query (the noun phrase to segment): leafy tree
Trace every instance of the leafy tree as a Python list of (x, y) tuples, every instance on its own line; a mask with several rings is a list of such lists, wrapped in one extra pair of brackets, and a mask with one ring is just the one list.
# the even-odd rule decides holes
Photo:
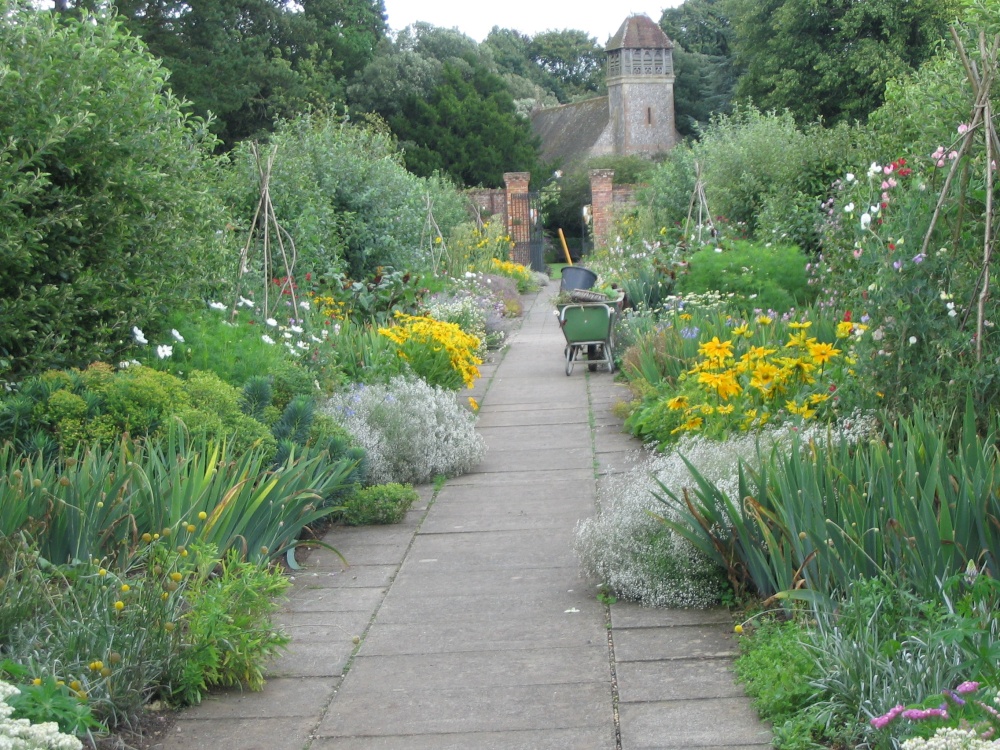
[(80, 366), (97, 359), (114, 360), (130, 345), (135, 324), (151, 334), (170, 310), (189, 298), (207, 295), (220, 274), (220, 239), (228, 221), (211, 193), (218, 167), (210, 155), (215, 143), (204, 123), (187, 115), (165, 88), (166, 72), (113, 17), (84, 15), (80, 20), (0, 2), (0, 160), (0, 380), (49, 367)]
[(561, 102), (596, 96), (604, 87), (604, 51), (595, 38), (589, 37), (586, 32), (566, 29), (561, 31), (547, 31), (534, 36), (528, 46), (529, 58), (550, 76), (557, 86), (556, 92)]
[(171, 71), (171, 86), (176, 94), (191, 101), (197, 114), (213, 113), (217, 117), (215, 130), (228, 145), (240, 139), (271, 129), (278, 118), (291, 116), (307, 108), (344, 100), (344, 82), (372, 58), (376, 45), (386, 32), (383, 0), (201, 0), (195, 4), (179, 0), (115, 0), (115, 6), (128, 26)]
[(506, 83), (497, 73), (489, 50), (458, 32), (420, 23), (401, 32), (394, 41), (381, 44), (376, 57), (348, 90), (350, 106), (354, 112), (375, 112), (387, 121), (403, 147), (407, 166), (420, 176), (430, 176), (438, 170), (463, 185), (501, 186), (503, 171), (520, 170), (530, 171), (534, 164), (536, 147), (528, 121), (519, 114)]
[(535, 163), (537, 146), (528, 121), (516, 114), (513, 101), (502, 79), (480, 67), (464, 73), (457, 65), (450, 63), (444, 65), (441, 80), (427, 99), (411, 97), (406, 103), (400, 116), (390, 119), (390, 124), (403, 144), (407, 167), (417, 174), (425, 177), (440, 171), (463, 185), (501, 186), (505, 171), (531, 171)]
[(692, 136), (705, 127), (713, 114), (729, 112), (736, 81), (731, 51), (731, 29), (728, 17), (723, 14), (721, 0), (687, 0), (681, 6), (664, 10), (659, 25), (674, 43), (675, 85), (675, 107), (677, 128), (682, 135)]
[(821, 119), (826, 122), (863, 120), (882, 103), (886, 81), (911, 71), (931, 56), (936, 42), (947, 34), (947, 25), (957, 13), (962, 0), (731, 0), (724, 0), (723, 6), (732, 24), (735, 59), (741, 73), (736, 93), (764, 109), (791, 110), (801, 123)]

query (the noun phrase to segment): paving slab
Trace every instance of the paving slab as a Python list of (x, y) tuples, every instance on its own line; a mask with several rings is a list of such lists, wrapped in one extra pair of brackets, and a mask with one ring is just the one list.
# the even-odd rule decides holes
[(512, 472), (551, 471), (561, 471), (579, 469), (592, 469), (594, 461), (589, 441), (585, 443), (569, 448), (547, 451), (508, 448), (501, 450), (489, 451), (484, 459), (476, 469), (476, 473), (498, 473), (507, 476)]
[(643, 606), (637, 603), (620, 601), (611, 606), (611, 618), (614, 629), (694, 625), (733, 625), (733, 616), (727, 608), (717, 607), (703, 609), (657, 608)]
[(447, 620), (435, 623), (421, 622), (398, 623), (384, 622), (382, 616), (373, 624), (364, 641), (362, 652), (368, 656), (416, 653), (507, 651), (526, 649), (561, 649), (588, 646), (599, 646), (606, 649), (607, 632), (604, 626), (593, 618), (580, 619), (566, 616), (566, 612), (554, 612), (546, 616), (527, 612), (523, 618), (494, 618), (488, 628), (484, 628), (481, 620)]
[(352, 679), (368, 684), (388, 684), (395, 690), (417, 691), (421, 690), (434, 691), (456, 689), (476, 690), (483, 687), (570, 684), (585, 682), (604, 684), (607, 680), (608, 664), (606, 643), (586, 646), (543, 649), (536, 648), (512, 650), (460, 651), (397, 655), (368, 655), (363, 648), (351, 666)]
[(596, 683), (584, 683), (496, 686), (428, 691), (419, 687), (409, 690), (394, 687), (391, 683), (378, 686), (352, 685), (353, 672), (348, 675), (315, 733), (319, 737), (340, 737), (461, 732), (472, 733), (607, 727), (612, 717), (610, 687), (606, 680)]
[(264, 718), (227, 718), (223, 721), (218, 718), (192, 720), (185, 718), (179, 719), (170, 734), (156, 750), (302, 750), (309, 741), (311, 722), (300, 717)]
[(319, 738), (310, 745), (310, 750), (472, 750), (611, 750), (615, 748), (614, 732), (606, 727), (585, 727), (570, 729), (536, 729), (521, 731), (409, 735), (372, 737), (330, 738)]
[(743, 688), (736, 683), (729, 658), (719, 659), (705, 659), (617, 662), (616, 667), (620, 702), (625, 703), (690, 700), (740, 697), (744, 696)]
[(649, 750), (653, 748), (681, 748), (685, 749), (736, 746), (750, 746), (769, 742), (767, 728), (760, 724), (747, 698), (727, 698), (636, 703), (624, 703), (619, 705), (622, 745), (623, 750)]
[(698, 658), (705, 659), (734, 656), (738, 651), (737, 644), (728, 631), (722, 627), (695, 625), (658, 628), (614, 629), (615, 655), (617, 661), (661, 660)]
[(266, 683), (266, 690), (255, 692), (229, 688), (213, 692), (206, 696), (202, 703), (185, 711), (184, 718), (191, 720), (223, 719), (227, 721), (234, 719), (259, 719), (289, 717), (315, 718), (324, 711), (341, 680), (337, 679), (270, 678)]

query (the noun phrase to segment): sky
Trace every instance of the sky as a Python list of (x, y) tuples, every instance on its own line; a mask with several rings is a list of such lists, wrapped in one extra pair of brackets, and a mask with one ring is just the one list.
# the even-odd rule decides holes
[(679, 6), (683, 0), (627, 0), (623, 3), (584, 0), (384, 0), (389, 26), (394, 32), (418, 21), (446, 28), (455, 28), (478, 42), (482, 42), (493, 26), (516, 30), (531, 37), (546, 30), (583, 30), (603, 45), (629, 15), (644, 13), (657, 23), (664, 8)]

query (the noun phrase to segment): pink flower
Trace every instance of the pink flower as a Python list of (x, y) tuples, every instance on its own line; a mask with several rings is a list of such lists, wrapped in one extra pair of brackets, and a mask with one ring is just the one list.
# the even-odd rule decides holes
[(891, 184), (887, 181), (883, 181), (881, 184), (881, 190), (885, 190), (889, 189), (890, 185)]
[(943, 708), (929, 708), (927, 709), (909, 709), (902, 712), (902, 717), (910, 721), (921, 721), (933, 718), (947, 719), (948, 715), (947, 710)]
[(902, 704), (898, 704), (885, 714), (870, 720), (870, 724), (877, 729), (882, 729), (897, 718), (901, 714), (904, 712), (905, 708)]
[(966, 681), (955, 687), (955, 692), (959, 694), (968, 694), (977, 691), (979, 688), (979, 682)]
[(887, 175), (891, 174), (894, 169), (895, 165), (891, 163), (886, 165), (883, 168), (883, 172), (886, 176)]
[(894, 178), (890, 178), (888, 181), (888, 185), (891, 189), (892, 188), (896, 187), (898, 183), (897, 182)]
[(948, 158), (953, 161), (958, 158), (958, 152), (953, 150), (948, 154)]
[(966, 133), (970, 128), (969, 124), (964, 123), (960, 123), (957, 128), (957, 132), (961, 135)]

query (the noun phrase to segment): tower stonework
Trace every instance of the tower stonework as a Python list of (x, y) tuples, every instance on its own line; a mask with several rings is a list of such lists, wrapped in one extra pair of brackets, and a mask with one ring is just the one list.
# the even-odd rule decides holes
[(618, 154), (652, 154), (666, 152), (678, 142), (674, 111), (674, 73), (672, 52), (673, 44), (659, 26), (646, 15), (633, 15), (626, 19), (607, 47), (607, 80), (611, 133), (614, 144), (613, 151)]

